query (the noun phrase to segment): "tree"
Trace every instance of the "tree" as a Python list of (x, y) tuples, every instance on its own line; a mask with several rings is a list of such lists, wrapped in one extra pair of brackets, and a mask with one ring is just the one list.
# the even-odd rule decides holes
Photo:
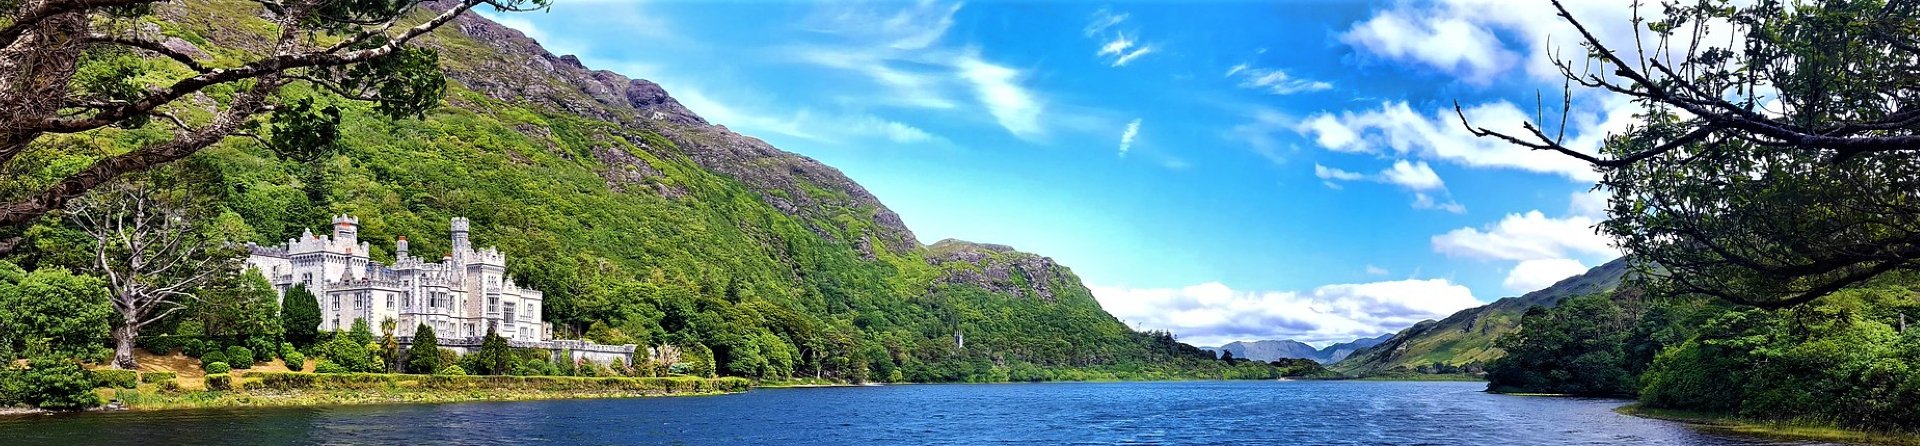
[(318, 299), (302, 284), (295, 284), (284, 293), (281, 320), (286, 341), (300, 347), (312, 346), (318, 336), (319, 326), (322, 322), (322, 316), (318, 304)]
[(1230, 365), (1234, 364), (1235, 358), (1231, 351), (1223, 350), (1221, 352), (1220, 360)]
[(1506, 353), (1491, 363), (1488, 369), (1489, 390), (1507, 392), (1556, 393), (1607, 396), (1633, 395), (1635, 378), (1626, 362), (1625, 343), (1636, 322), (1605, 294), (1567, 299), (1553, 308), (1532, 307), (1523, 315), (1519, 331), (1501, 336), (1494, 344)]
[(284, 327), (272, 285), (256, 271), (249, 270), (242, 274), (218, 278), (215, 283), (202, 289), (201, 298), (191, 303), (191, 311), (185, 314), (199, 322), (204, 335), (215, 338), (226, 339), (255, 351), (271, 355), (282, 341)]
[[(119, 177), (178, 160), (235, 135), (260, 139), (277, 153), (297, 158), (325, 150), (338, 135), (339, 108), (310, 96), (285, 93), (284, 87), (299, 84), (342, 98), (375, 102), (375, 110), (395, 118), (419, 115), (439, 101), (445, 82), (434, 51), (409, 46), (411, 42), (477, 6), (488, 5), (500, 11), (544, 10), (548, 0), (461, 0), (441, 4), (428, 20), (410, 25), (421, 0), (299, 0), (263, 1), (275, 40), (262, 51), (239, 60), (208, 60), (160, 41), (134, 22), (164, 0), (23, 0), (0, 5), (0, 78), (0, 170), (10, 170), (12, 161), (45, 136), (78, 133), (113, 126), (132, 128), (155, 126), (171, 131), (171, 137), (93, 161), (71, 174), (15, 197), (0, 197), (0, 226), (19, 226)], [(148, 71), (141, 57), (151, 55), (172, 68)], [(212, 108), (210, 117), (178, 112), (188, 108)], [(269, 124), (265, 136), (253, 132), (262, 117)], [(206, 98), (224, 98), (217, 103), (201, 104)]]
[(512, 373), (512, 358), (510, 348), (505, 338), (499, 336), (490, 327), (480, 348), (474, 355), (473, 363), (476, 367), (470, 372), (480, 375), (503, 375)]
[(419, 324), (412, 338), (407, 353), (406, 371), (410, 373), (429, 374), (441, 369), (442, 366), (438, 352), (437, 338), (434, 330), (424, 324)]
[[(1635, 2), (1635, 45), (1629, 49), (1603, 42), (1555, 0), (1560, 17), (1576, 29), (1590, 59), (1580, 72), (1571, 61), (1556, 61), (1568, 83), (1628, 98), (1639, 108), (1637, 125), (1608, 137), (1597, 155), (1565, 145), (1565, 130), (1551, 131), (1545, 122), (1525, 122), (1524, 132), (1491, 131), (1460, 119), (1476, 135), (1586, 160), (1604, 175), (1599, 187), (1612, 192), (1608, 219), (1600, 228), (1647, 265), (1656, 292), (1713, 296), (1731, 302), (1767, 308), (1795, 306), (1894, 271), (1920, 269), (1920, 105), (1920, 7), (1913, 1), (1820, 0), (1795, 3), (1771, 0), (1738, 7), (1715, 1), (1677, 2), (1664, 8), (1664, 17), (1642, 18)], [(1572, 99), (1562, 107), (1562, 127)]]
[(132, 355), (135, 340), (142, 328), (174, 313), (198, 298), (193, 291), (213, 278), (235, 270), (236, 257), (219, 252), (209, 240), (192, 226), (191, 219), (178, 201), (163, 195), (145, 182), (121, 182), (70, 203), (68, 211), (72, 222), (92, 238), (95, 268), (108, 280), (112, 305), (119, 315), (111, 335), (115, 342), (114, 366), (133, 370), (138, 366)]
[[(98, 358), (109, 337), (113, 310), (108, 303), (108, 290), (100, 279), (70, 273), (63, 269), (41, 269), (25, 275), (16, 282), (0, 278), (0, 363), (19, 357)], [(0, 269), (15, 268), (11, 264), (0, 262)]]
[(397, 321), (391, 318), (386, 318), (381, 321), (382, 339), (380, 346), (381, 355), (390, 372), (397, 372), (401, 367), (400, 360), (400, 352), (396, 338), (395, 332), (397, 328)]

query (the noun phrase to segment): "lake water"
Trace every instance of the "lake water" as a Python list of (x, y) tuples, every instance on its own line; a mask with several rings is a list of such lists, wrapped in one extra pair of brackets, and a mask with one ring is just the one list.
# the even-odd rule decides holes
[(1417, 382), (1242, 381), (1238, 382), (1094, 383), (905, 386), (755, 390), (744, 394), (704, 397), (265, 409), (238, 409), (0, 417), (0, 445), (180, 444), (283, 445), (324, 444), (410, 445), (467, 444), (872, 445), (1091, 444), (1185, 444), (1280, 445), (1309, 444), (1476, 445), (1543, 444), (1725, 445), (1810, 444), (1710, 435), (1682, 425), (1615, 414), (1619, 400), (1504, 396), (1482, 393), (1483, 383)]

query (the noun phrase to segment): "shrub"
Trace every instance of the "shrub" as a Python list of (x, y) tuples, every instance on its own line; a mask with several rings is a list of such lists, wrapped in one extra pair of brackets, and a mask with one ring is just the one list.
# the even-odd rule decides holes
[(224, 353), (217, 351), (210, 351), (200, 356), (199, 357), (202, 364), (209, 364), (215, 362), (227, 362), (227, 358)]
[(114, 388), (131, 389), (137, 387), (138, 373), (132, 370), (106, 369), (90, 371), (92, 385), (96, 388)]
[(315, 373), (328, 374), (336, 374), (349, 373), (349, 370), (342, 366), (327, 360), (323, 359), (315, 366)]
[[(210, 374), (205, 377), (205, 385), (208, 390), (224, 391), (225, 390), (233, 390), (237, 388), (234, 382), (230, 376), (224, 373)], [(224, 366), (224, 362), (219, 364)]]
[(225, 362), (212, 362), (204, 365), (204, 370), (210, 374), (222, 374), (229, 373), (231, 369), (230, 365)]
[(443, 368), (442, 368), (435, 373), (435, 375), (448, 376), (463, 376), (467, 375), (466, 371), (457, 365), (449, 365)]
[(147, 372), (140, 375), (141, 382), (149, 383), (174, 382), (177, 378), (176, 372)]
[(286, 358), (290, 356), (299, 353), (292, 343), (284, 342), (280, 344), (278, 351), (278, 356), (282, 358)]
[(238, 346), (231, 346), (226, 351), (226, 358), (229, 363), (236, 368), (244, 369), (249, 368), (254, 364), (256, 359), (252, 350), (246, 347)]
[(202, 358), (209, 353), (213, 353), (211, 343), (201, 339), (187, 339), (181, 342), (181, 347), (184, 354), (191, 357)]
[(100, 405), (100, 400), (87, 371), (74, 362), (63, 360), (35, 359), (24, 365), (0, 368), (0, 403), (26, 404), (48, 410), (61, 411), (78, 410)]
[(373, 372), (379, 369), (368, 349), (366, 344), (357, 343), (352, 336), (337, 336), (332, 339), (315, 347), (314, 355), (333, 363), (349, 372)]
[(177, 392), (181, 389), (177, 381), (171, 380), (167, 380), (156, 383), (158, 389), (164, 392)]
[(294, 351), (287, 354), (284, 359), (288, 370), (296, 372), (304, 371), (306, 358), (304, 354)]

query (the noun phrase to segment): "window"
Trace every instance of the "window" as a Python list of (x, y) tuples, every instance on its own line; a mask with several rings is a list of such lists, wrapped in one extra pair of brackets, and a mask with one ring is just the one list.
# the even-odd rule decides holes
[(385, 294), (386, 308), (390, 309), (394, 309), (394, 301), (393, 297), (391, 293)]
[(504, 307), (503, 319), (509, 323), (513, 323), (515, 314), (514, 308), (514, 304), (511, 302), (507, 302)]
[(499, 305), (498, 298), (490, 296), (488, 299), (488, 312), (490, 313), (499, 312)]

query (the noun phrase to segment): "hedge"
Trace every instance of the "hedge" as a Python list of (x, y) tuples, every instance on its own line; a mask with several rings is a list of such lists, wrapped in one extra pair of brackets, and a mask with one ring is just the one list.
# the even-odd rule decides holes
[(156, 371), (158, 372), (149, 372), (141, 374), (141, 382), (148, 383), (171, 382), (177, 379), (177, 374), (173, 372)]
[(211, 374), (206, 376), (205, 381), (205, 385), (208, 390), (234, 390), (240, 387), (236, 383), (228, 374)]
[(358, 373), (324, 374), (277, 372), (254, 372), (247, 375), (257, 379), (254, 387), (279, 390), (312, 389), (369, 389), (402, 387), (415, 382), (419, 388), (447, 390), (512, 389), (555, 391), (587, 391), (610, 390), (650, 393), (738, 392), (749, 390), (752, 381), (733, 377), (713, 379), (689, 377), (636, 378), (618, 377), (599, 378), (543, 376), (465, 376)]
[(132, 389), (137, 387), (138, 373), (132, 370), (106, 369), (88, 371), (90, 379), (94, 388), (115, 388)]
[(229, 364), (225, 362), (213, 362), (211, 363), (205, 364), (204, 370), (210, 374), (224, 374), (230, 372), (231, 368)]

